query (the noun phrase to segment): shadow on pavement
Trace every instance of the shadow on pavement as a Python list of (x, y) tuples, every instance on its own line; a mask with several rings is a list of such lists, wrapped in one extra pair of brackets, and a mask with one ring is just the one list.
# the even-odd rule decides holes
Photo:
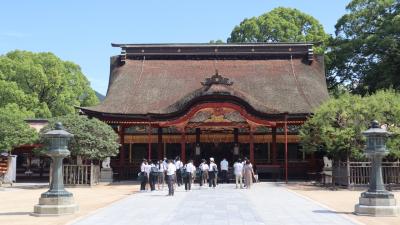
[(341, 212), (329, 210), (313, 210), (314, 213), (320, 213), (335, 214), (353, 214), (353, 212)]
[(29, 215), (33, 212), (0, 212), (0, 216), (4, 216), (17, 215)]

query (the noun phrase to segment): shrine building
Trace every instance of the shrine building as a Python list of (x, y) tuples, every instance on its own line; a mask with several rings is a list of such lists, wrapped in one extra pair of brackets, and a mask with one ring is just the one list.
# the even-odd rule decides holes
[(326, 83), (323, 56), (315, 55), (312, 49), (313, 45), (306, 43), (253, 43), (251, 44), (111, 44), (121, 49), (121, 55), (111, 56), (109, 84), (106, 99), (97, 106), (80, 108), (82, 113), (99, 119), (111, 125), (119, 134), (121, 146), (118, 156), (112, 158), (111, 166), (123, 178), (133, 178), (137, 173), (143, 158), (154, 160), (166, 157), (171, 159), (179, 155), (184, 162), (190, 159), (195, 160), (196, 167), (200, 160), (214, 157), (218, 165), (221, 158), (226, 158), (232, 167), (234, 159), (247, 157), (255, 165), (261, 177), (282, 179), (303, 178), (319, 170), (318, 158), (313, 154), (304, 153), (299, 144), (298, 129), (319, 105), (329, 98)]

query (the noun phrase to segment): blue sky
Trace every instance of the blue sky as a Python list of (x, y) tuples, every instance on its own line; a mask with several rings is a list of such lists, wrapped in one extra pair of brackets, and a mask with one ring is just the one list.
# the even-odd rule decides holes
[(49, 51), (54, 53), (63, 59), (72, 61), (80, 65), (84, 73), (90, 81), (93, 88), (104, 95), (107, 89), (109, 72), (109, 56), (119, 54), (119, 49), (111, 47), (110, 43), (200, 43), (219, 39), (226, 40), (235, 25), (239, 24), (244, 18), (258, 16), (279, 6), (296, 8), (315, 17), (324, 27), (326, 32), (333, 34), (336, 21), (345, 13), (345, 7), (350, 0), (249, 0), (245, 1), (231, 0), (148, 0), (136, 1), (132, 0), (118, 1), (110, 1), (69, 0), (62, 1), (24, 0), (2, 1), (0, 8), (0, 55), (15, 49), (27, 50), (36, 52)]

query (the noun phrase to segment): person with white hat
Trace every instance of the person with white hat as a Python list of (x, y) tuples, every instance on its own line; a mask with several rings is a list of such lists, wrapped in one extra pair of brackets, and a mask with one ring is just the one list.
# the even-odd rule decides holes
[(211, 157), (210, 159), (209, 172), (209, 187), (211, 187), (213, 186), (214, 189), (216, 187), (216, 183), (217, 177), (218, 168), (214, 161), (214, 158)]

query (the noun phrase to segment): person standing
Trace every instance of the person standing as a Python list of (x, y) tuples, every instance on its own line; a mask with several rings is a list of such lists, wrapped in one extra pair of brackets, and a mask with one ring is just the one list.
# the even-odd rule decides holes
[(154, 191), (155, 190), (155, 186), (157, 182), (158, 176), (158, 167), (156, 166), (157, 162), (155, 161), (156, 162), (151, 162), (150, 166), (150, 170), (149, 181), (151, 191)]
[[(165, 179), (166, 163), (165, 166), (163, 160), (159, 160), (157, 165), (158, 169), (158, 183), (157, 181), (158, 190), (163, 190), (164, 189)], [(160, 188), (161, 185), (161, 189)]]
[(184, 182), (185, 180), (185, 189), (186, 191), (190, 191), (191, 190), (191, 186), (193, 178), (193, 174), (195, 173), (196, 169), (196, 168), (193, 164), (193, 160), (189, 160), (189, 161), (185, 166), (185, 170), (186, 172)]
[(242, 161), (241, 163), (239, 158), (234, 164), (233, 167), (235, 177), (236, 187), (237, 189), (239, 185), (240, 182), (240, 188), (243, 188), (243, 181), (242, 183), (243, 177), (243, 166)]
[(214, 158), (210, 158), (209, 173), (208, 171), (209, 177), (209, 187), (211, 187), (215, 188), (216, 186), (216, 182), (218, 169), (217, 166), (214, 161)]
[(173, 160), (169, 160), (168, 163), (166, 171), (166, 178), (168, 186), (168, 192), (169, 190), (168, 196), (173, 196), (174, 194), (174, 189), (175, 175), (177, 170), (175, 164), (171, 161)]
[(146, 176), (147, 183), (146, 184), (146, 188), (144, 189), (149, 190), (150, 188), (150, 177), (151, 167), (150, 162), (146, 160), (146, 163), (144, 167), (145, 172)]
[(202, 187), (204, 183), (206, 183), (208, 179), (208, 174), (209, 166), (207, 164), (205, 159), (202, 159), (202, 163), (199, 165), (200, 173), (200, 187)]
[(177, 185), (179, 186), (183, 184), (182, 180), (182, 176), (181, 169), (183, 169), (183, 163), (181, 161), (179, 156), (177, 157), (176, 158), (175, 163), (176, 171), (176, 175)]
[(141, 181), (141, 186), (140, 190), (143, 191), (147, 190), (146, 189), (146, 185), (148, 181), (148, 176), (146, 172), (147, 171), (146, 169), (147, 165), (147, 161), (145, 158), (142, 162), (140, 169), (141, 169), (140, 175)]
[(228, 172), (229, 164), (227, 160), (225, 159), (227, 158), (222, 158), (224, 159), (220, 162), (221, 174), (221, 183), (229, 183), (228, 178)]
[(250, 189), (252, 184), (253, 184), (253, 179), (254, 173), (253, 168), (249, 160), (246, 160), (243, 169), (243, 174), (245, 182), (246, 188), (249, 189)]

